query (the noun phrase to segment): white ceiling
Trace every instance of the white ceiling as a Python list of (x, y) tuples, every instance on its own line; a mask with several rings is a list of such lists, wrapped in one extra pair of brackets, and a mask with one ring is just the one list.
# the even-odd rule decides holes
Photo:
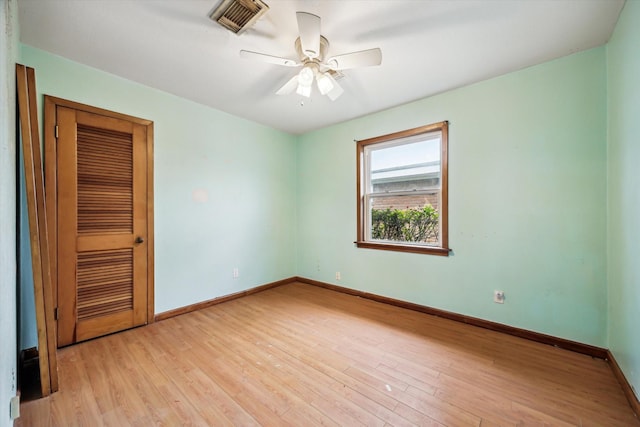
[[(19, 0), (20, 34), (24, 43), (137, 82), (288, 132), (298, 134), (422, 98), (607, 43), (625, 0), (265, 0), (271, 9), (249, 30), (238, 37), (208, 18), (209, 13), (221, 0)], [(346, 92), (334, 103), (316, 91), (303, 107), (299, 95), (276, 96), (274, 92), (299, 70), (240, 58), (239, 51), (245, 49), (295, 59), (294, 40), (298, 37), (295, 11), (305, 11), (322, 16), (322, 33), (330, 42), (329, 56), (377, 47), (383, 50), (382, 66), (343, 71), (345, 76), (339, 81)]]

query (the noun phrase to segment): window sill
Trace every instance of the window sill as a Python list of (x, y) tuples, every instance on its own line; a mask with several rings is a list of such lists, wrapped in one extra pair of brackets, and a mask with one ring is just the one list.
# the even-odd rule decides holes
[(426, 254), (441, 256), (448, 256), (452, 249), (447, 248), (427, 246), (406, 245), (389, 243), (382, 243), (362, 241), (356, 241), (355, 243), (358, 248), (385, 250), (403, 252)]

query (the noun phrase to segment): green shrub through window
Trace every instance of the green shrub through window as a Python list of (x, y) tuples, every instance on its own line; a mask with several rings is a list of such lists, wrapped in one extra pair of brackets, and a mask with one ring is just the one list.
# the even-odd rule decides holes
[(373, 240), (383, 240), (403, 242), (411, 242), (438, 243), (439, 230), (438, 213), (430, 204), (421, 209), (415, 208), (410, 208), (402, 210), (398, 209), (372, 209), (371, 214), (371, 236)]

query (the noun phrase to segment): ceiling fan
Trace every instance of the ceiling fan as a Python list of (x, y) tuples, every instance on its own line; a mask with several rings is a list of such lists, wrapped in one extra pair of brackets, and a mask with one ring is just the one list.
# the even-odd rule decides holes
[(321, 17), (313, 14), (304, 12), (296, 12), (299, 34), (295, 42), (295, 48), (300, 60), (294, 60), (246, 50), (241, 50), (239, 55), (245, 58), (251, 58), (278, 65), (290, 67), (302, 67), (299, 73), (294, 76), (277, 91), (276, 95), (286, 95), (294, 92), (305, 97), (311, 97), (313, 81), (315, 80), (319, 91), (322, 95), (326, 95), (334, 102), (344, 91), (334, 78), (338, 71), (360, 67), (380, 65), (382, 60), (381, 50), (377, 48), (343, 54), (326, 58), (329, 47), (329, 42), (320, 32)]

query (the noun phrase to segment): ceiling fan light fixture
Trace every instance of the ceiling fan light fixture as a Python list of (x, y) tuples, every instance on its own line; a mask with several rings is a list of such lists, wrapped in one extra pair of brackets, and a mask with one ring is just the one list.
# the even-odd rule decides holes
[(335, 86), (333, 82), (333, 78), (327, 73), (318, 73), (317, 77), (316, 77), (318, 89), (322, 95), (327, 95), (330, 91), (334, 89)]
[(310, 88), (313, 82), (314, 77), (314, 73), (310, 66), (306, 66), (305, 65), (298, 75), (298, 81), (300, 86), (308, 87)]
[(312, 86), (304, 86), (301, 84), (299, 84), (297, 88), (296, 93), (300, 95), (305, 97), (310, 98), (311, 94)]
[[(327, 96), (332, 100), (330, 101), (334, 101), (338, 98), (344, 93), (344, 89), (336, 83), (333, 89), (327, 93)], [(333, 80), (334, 82), (335, 84), (335, 80)]]

